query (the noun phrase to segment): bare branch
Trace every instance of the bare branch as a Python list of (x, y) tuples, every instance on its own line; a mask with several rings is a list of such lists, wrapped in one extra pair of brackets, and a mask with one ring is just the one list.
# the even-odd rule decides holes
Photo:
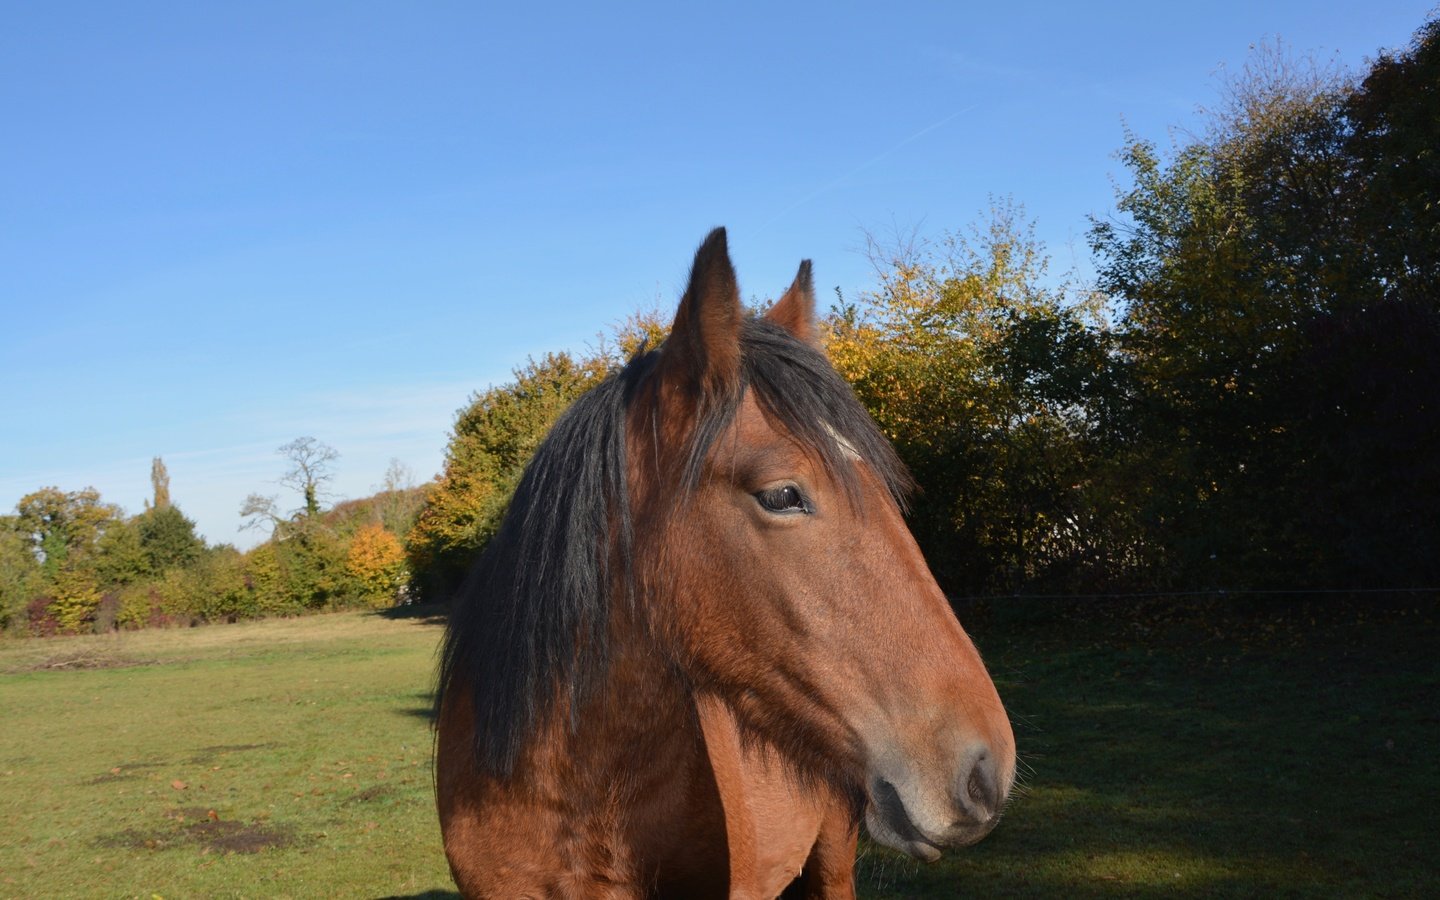
[(329, 466), (340, 457), (338, 451), (310, 436), (304, 436), (278, 448), (277, 452), (291, 462), (291, 469), (281, 478), (279, 483), (300, 492), (304, 498), (304, 505), (299, 512), (307, 516), (318, 514), (320, 510), (319, 500), (329, 495), (322, 487), (335, 477)]
[(282, 521), (277, 511), (276, 498), (252, 493), (245, 500), (239, 513), (243, 520), (239, 530), (261, 529), (267, 526), (272, 529)]

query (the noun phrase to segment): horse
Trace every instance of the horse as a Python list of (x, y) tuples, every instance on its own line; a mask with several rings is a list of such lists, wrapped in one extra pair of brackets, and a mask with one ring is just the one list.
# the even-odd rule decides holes
[(455, 883), (467, 897), (686, 898), (854, 897), (853, 872), (860, 821), (877, 842), (926, 862), (983, 838), (998, 821), (1015, 777), (1015, 744), (1009, 720), (986, 668), (932, 576), (903, 519), (903, 501), (913, 486), (896, 453), (823, 353), (808, 259), (784, 294), (762, 315), (744, 310), (723, 229), (715, 229), (698, 248), (669, 336), (575, 401), (554, 425), (526, 467), (500, 526), (457, 592), (440, 653), (436, 706), (436, 795), (444, 847)]

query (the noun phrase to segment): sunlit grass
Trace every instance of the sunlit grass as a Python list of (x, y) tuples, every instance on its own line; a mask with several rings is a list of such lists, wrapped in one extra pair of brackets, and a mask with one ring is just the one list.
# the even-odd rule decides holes
[[(297, 620), (5, 646), (0, 652), (0, 704), (5, 722), (0, 738), (0, 896), (96, 896), (383, 896), (450, 887), (433, 813), (426, 695), (438, 627), (350, 614)], [(76, 659), (117, 663), (164, 659), (165, 663), (99, 669), (49, 668)]]

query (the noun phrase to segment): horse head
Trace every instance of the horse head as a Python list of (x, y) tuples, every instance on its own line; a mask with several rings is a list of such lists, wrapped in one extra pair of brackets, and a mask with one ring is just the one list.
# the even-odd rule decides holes
[(747, 734), (774, 747), (803, 778), (823, 779), (853, 801), (876, 841), (925, 860), (982, 838), (997, 821), (1015, 777), (1015, 745), (1008, 717), (980, 658), (928, 568), (901, 515), (908, 477), (892, 448), (819, 347), (809, 263), (803, 263), (793, 284), (763, 316), (748, 316), (743, 309), (723, 230), (716, 229), (699, 249), (670, 334), (631, 389), (625, 436), (637, 604), (660, 648), (695, 691), (721, 699)]

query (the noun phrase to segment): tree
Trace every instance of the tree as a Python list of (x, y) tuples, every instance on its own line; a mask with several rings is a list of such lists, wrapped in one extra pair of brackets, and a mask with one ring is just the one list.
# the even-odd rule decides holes
[(406, 535), (413, 526), (425, 502), (425, 491), (414, 484), (414, 473), (398, 459), (391, 459), (382, 484), (376, 496), (376, 510), (382, 527), (393, 535)]
[(65, 567), (55, 577), (49, 612), (54, 615), (61, 631), (68, 633), (80, 633), (90, 630), (102, 598), (92, 573), (77, 567)]
[(639, 352), (660, 346), (670, 326), (657, 309), (638, 311), (597, 337), (597, 346), (586, 354), (551, 353), (514, 371), (515, 380), (472, 395), (467, 406), (459, 412), (447, 450), (444, 471), (426, 490), (414, 524), (406, 533), (405, 543), (415, 586), (426, 598), (447, 599), (473, 558), (496, 531), (522, 470), (556, 419), (576, 399)]
[(104, 587), (122, 586), (143, 580), (156, 573), (143, 545), (137, 518), (117, 520), (107, 527), (97, 546), (97, 553), (94, 566), (97, 582)]
[(163, 506), (158, 503), (137, 518), (137, 530), (151, 573), (158, 574), (170, 568), (190, 566), (199, 560), (205, 549), (204, 541), (195, 533), (195, 523), (167, 501)]
[(276, 542), (269, 541), (254, 548), (245, 554), (243, 562), (243, 577), (253, 599), (254, 605), (260, 615), (292, 615), (303, 611), (303, 605), (289, 589), (283, 562)]
[(269, 527), (273, 529), (286, 523), (299, 523), (316, 518), (321, 511), (320, 501), (326, 494), (325, 486), (335, 477), (331, 466), (339, 457), (338, 451), (312, 437), (304, 436), (281, 446), (276, 450), (291, 465), (279, 481), (281, 485), (292, 488), (301, 494), (303, 505), (287, 518), (280, 514), (276, 497), (269, 497), (255, 493), (248, 495), (241, 508), (242, 528)]
[(921, 489), (914, 501), (909, 521), (941, 583), (952, 591), (987, 593), (1070, 580), (1102, 540), (1093, 516), (1081, 515), (1099, 458), (1095, 436), (1101, 408), (1090, 403), (1109, 383), (1110, 362), (1099, 302), (1086, 292), (1042, 287), (1047, 261), (1020, 206), (1005, 200), (993, 206), (987, 221), (965, 233), (949, 233), (933, 243), (908, 234), (885, 246), (872, 238), (869, 245), (880, 287), (836, 309), (829, 321), (828, 353), (912, 470)]
[(1296, 499), (1283, 512), (1288, 518), (1281, 524), (1300, 546), (1301, 557), (1333, 587), (1428, 587), (1440, 583), (1440, 517), (1440, 404), (1435, 403), (1435, 386), (1440, 383), (1440, 289), (1432, 285), (1429, 298), (1421, 295), (1419, 285), (1410, 285), (1405, 294), (1362, 311), (1348, 310), (1312, 321), (1309, 344), (1293, 370), (1291, 398), (1295, 443), (1308, 451), (1295, 458), (1288, 494)]
[(303, 514), (306, 518), (316, 516), (320, 511), (320, 501), (325, 485), (334, 478), (330, 465), (339, 457), (339, 453), (333, 448), (309, 436), (299, 438), (279, 448), (278, 452), (292, 464), (290, 470), (281, 478), (280, 483), (301, 493), (304, 499)]
[(405, 553), (398, 539), (390, 532), (378, 524), (371, 524), (361, 528), (350, 541), (347, 560), (347, 570), (356, 583), (360, 596), (366, 605), (376, 608), (394, 605), (408, 579)]
[(240, 530), (268, 528), (273, 534), (287, 522), (279, 513), (276, 497), (252, 493), (246, 497), (239, 512), (242, 522)]
[(106, 528), (112, 523), (121, 519), (120, 510), (113, 505), (101, 503), (99, 492), (93, 488), (64, 492), (55, 487), (46, 487), (25, 496), (17, 504), (16, 527), (27, 539), (40, 561), (47, 576), (53, 578), (64, 566), (80, 564), (91, 556)]
[(470, 404), (459, 413), (447, 451), (444, 471), (426, 498), (425, 505), (407, 539), (412, 568), (427, 597), (445, 598), (457, 583), (469, 562), (495, 531), (525, 464), (559, 415), (579, 396), (599, 382), (609, 370), (610, 361), (598, 355), (578, 360), (566, 352), (548, 354), (515, 372), (515, 381), (472, 396)]
[(31, 535), (23, 531), (16, 516), (0, 516), (0, 631), (22, 625), (27, 604), (44, 590), (45, 580), (32, 543)]
[(340, 456), (333, 448), (307, 435), (282, 446), (277, 450), (291, 465), (279, 482), (301, 493), (303, 505), (285, 517), (280, 513), (276, 498), (251, 493), (241, 508), (242, 528), (270, 526), (272, 535), (263, 555), (253, 551), (245, 570), (263, 573), (257, 607), (268, 612), (294, 612), (317, 609), (343, 602), (349, 581), (345, 570), (346, 546), (322, 513), (321, 500), (325, 495), (325, 485), (334, 478), (330, 465)]
[(1119, 219), (1095, 222), (1091, 232), (1102, 286), (1121, 304), (1121, 347), (1133, 376), (1136, 442), (1127, 483), (1142, 489), (1140, 518), (1174, 585), (1197, 588), (1379, 586), (1401, 573), (1425, 571), (1418, 547), (1437, 536), (1425, 513), (1440, 501), (1428, 455), (1433, 453), (1434, 404), (1427, 397), (1434, 324), (1440, 170), (1433, 150), (1440, 127), (1438, 26), (1431, 21), (1404, 56), (1381, 56), (1361, 85), (1333, 66), (1288, 57), (1278, 45), (1261, 47), (1228, 91), (1206, 130), (1163, 159), (1152, 144), (1132, 138), (1122, 155), (1133, 183), (1118, 196)]
[(1357, 208), (1356, 229), (1364, 239), (1375, 275), (1389, 298), (1419, 298), (1425, 294), (1434, 302), (1433, 286), (1440, 282), (1440, 34), (1440, 18), (1431, 18), (1417, 31), (1408, 50), (1397, 54), (1381, 53), (1358, 88), (1347, 99), (1345, 114), (1352, 131), (1346, 148), (1354, 167), (1350, 192)]
[(162, 509), (170, 506), (169, 478), (168, 471), (161, 457), (156, 456), (152, 461), (151, 479), (153, 496), (153, 500), (146, 505), (148, 509)]

